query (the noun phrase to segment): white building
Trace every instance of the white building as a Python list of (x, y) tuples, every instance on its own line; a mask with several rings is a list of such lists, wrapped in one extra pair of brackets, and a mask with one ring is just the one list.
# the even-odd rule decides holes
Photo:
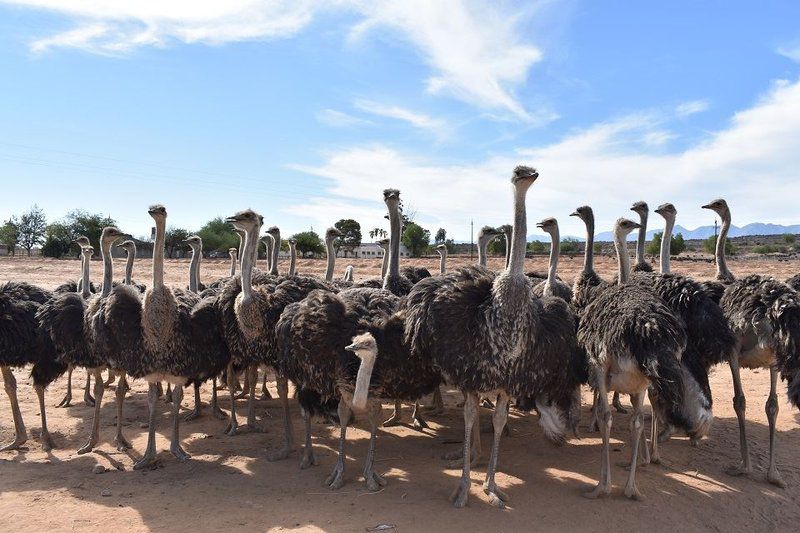
[[(382, 258), (385, 253), (378, 243), (362, 243), (359, 247), (355, 248), (354, 253), (356, 258), (365, 258), (367, 259)], [(410, 257), (410, 254), (407, 248), (401, 243), (400, 246), (400, 257)], [(340, 249), (337, 254), (337, 257), (344, 257), (344, 249)], [(349, 253), (348, 251), (348, 256), (353, 256)]]

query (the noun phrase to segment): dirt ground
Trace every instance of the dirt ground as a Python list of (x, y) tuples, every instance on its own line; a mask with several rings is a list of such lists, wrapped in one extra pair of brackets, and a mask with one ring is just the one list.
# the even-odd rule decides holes
[[(224, 423), (208, 417), (181, 424), (183, 446), (194, 458), (182, 465), (168, 453), (169, 407), (161, 402), (157, 443), (163, 468), (137, 473), (130, 468), (145, 448), (146, 383), (135, 382), (124, 409), (125, 433), (135, 448), (128, 453), (117, 452), (110, 444), (115, 418), (112, 393), (107, 390), (102, 406), (101, 443), (95, 452), (79, 457), (75, 451), (88, 438), (90, 409), (81, 402), (85, 371), (75, 371), (73, 407), (54, 408), (65, 392), (65, 379), (55, 382), (46, 395), (48, 420), (57, 448), (49, 454), (40, 451), (38, 405), (26, 370), (18, 370), (19, 397), (30, 438), (24, 450), (0, 453), (0, 529), (5, 531), (246, 530), (362, 531), (389, 524), (399, 531), (660, 531), (695, 530), (796, 531), (800, 518), (800, 415), (785, 402), (785, 384), (780, 384), (777, 446), (779, 467), (788, 488), (782, 490), (764, 482), (768, 453), (768, 430), (764, 407), (769, 387), (768, 371), (742, 371), (748, 403), (747, 428), (755, 472), (751, 478), (729, 477), (723, 469), (738, 459), (738, 429), (731, 403), (732, 391), (728, 369), (720, 366), (711, 377), (716, 419), (710, 437), (692, 449), (685, 438), (674, 438), (662, 448), (663, 464), (640, 468), (637, 480), (646, 500), (632, 503), (621, 494), (627, 472), (621, 466), (612, 467), (613, 494), (603, 501), (581, 499), (580, 492), (599, 478), (600, 436), (588, 432), (590, 394), (585, 391), (581, 438), (556, 449), (544, 440), (535, 415), (511, 414), (511, 436), (503, 439), (497, 483), (512, 498), (506, 511), (490, 507), (481, 489), (490, 441), (490, 411), (482, 409), (484, 459), (472, 473), (473, 486), (468, 509), (452, 509), (447, 499), (461, 472), (447, 467), (439, 456), (458, 447), (464, 430), (457, 391), (447, 391), (445, 415), (428, 417), (432, 430), (421, 432), (405, 427), (383, 429), (378, 436), (377, 467), (389, 483), (381, 492), (368, 493), (360, 476), (369, 436), (362, 421), (348, 431), (347, 484), (337, 492), (322, 485), (335, 462), (338, 430), (320, 422), (314, 424), (314, 444), (320, 465), (301, 472), (297, 452), (284, 462), (269, 462), (265, 457), (281, 443), (280, 409), (276, 400), (259, 400), (257, 412), (263, 432), (231, 437), (222, 435)], [(27, 280), (50, 288), (77, 275), (78, 262), (0, 258), (0, 280)], [(739, 275), (754, 271), (785, 278), (800, 270), (800, 264), (762, 261), (732, 261), (729, 268)], [(611, 462), (628, 460), (628, 415), (614, 414)], [(713, 265), (705, 263), (674, 263), (673, 270), (703, 279), (713, 274)], [(0, 443), (13, 440), (13, 426), (7, 402), (0, 403)], [(169, 261), (167, 282), (185, 285), (188, 261)], [(203, 262), (203, 279), (207, 281), (228, 273), (226, 260)], [(358, 278), (378, 274), (379, 261), (355, 260)], [(565, 257), (558, 273), (570, 281), (582, 261)], [(324, 268), (324, 261), (299, 261), (298, 272), (319, 274)], [(598, 258), (597, 266), (604, 278), (610, 276), (615, 265), (609, 258)], [(148, 282), (149, 259), (136, 266), (135, 279)], [(296, 443), (303, 437), (298, 412), (293, 403)], [(529, 260), (529, 269), (545, 269), (545, 259)], [(436, 270), (437, 259), (415, 261)], [(228, 408), (228, 391), (219, 392), (223, 408)], [(106, 474), (92, 473), (97, 464), (107, 467)], [(238, 401), (239, 416), (245, 416), (245, 400)], [(99, 279), (99, 262), (92, 267), (93, 280)], [(185, 411), (192, 403), (188, 390), (183, 403)], [(450, 267), (468, 262), (467, 258), (450, 261)], [(202, 399), (207, 403), (211, 387), (205, 386)]]

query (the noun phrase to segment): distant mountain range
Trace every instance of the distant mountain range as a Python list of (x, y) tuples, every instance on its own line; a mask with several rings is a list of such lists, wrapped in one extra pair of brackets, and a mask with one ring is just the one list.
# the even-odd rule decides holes
[[(800, 234), (800, 225), (783, 225), (767, 223), (753, 223), (740, 227), (732, 225), (728, 237), (734, 237), (760, 235)], [(714, 225), (703, 226), (690, 230), (680, 225), (676, 225), (673, 231), (673, 235), (682, 234), (685, 240), (700, 239), (706, 239), (715, 233)], [(613, 240), (613, 232), (608, 231), (596, 234), (595, 240), (601, 242), (609, 242)], [(549, 242), (549, 235), (538, 235), (534, 234), (528, 236), (528, 241), (536, 241)], [(648, 240), (652, 239), (653, 235), (663, 231), (663, 227), (647, 231)], [(585, 237), (565, 236), (561, 239), (573, 239), (584, 241)], [(637, 234), (634, 230), (629, 236), (629, 240), (636, 240)]]

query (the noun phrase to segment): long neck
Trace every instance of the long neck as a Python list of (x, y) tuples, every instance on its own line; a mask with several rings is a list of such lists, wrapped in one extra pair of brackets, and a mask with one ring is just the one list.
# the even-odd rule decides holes
[(129, 250), (127, 254), (125, 272), (125, 285), (132, 285), (132, 275), (135, 257), (135, 251)]
[(670, 263), (671, 239), (675, 220), (670, 216), (665, 219), (665, 227), (660, 246), (660, 270), (661, 274), (665, 274), (670, 273)]
[(590, 273), (594, 271), (593, 267), (594, 239), (595, 224), (593, 214), (586, 222), (585, 220), (587, 234), (585, 247), (583, 273)]
[(715, 253), (716, 261), (717, 279), (723, 280), (727, 280), (733, 277), (726, 264), (725, 249), (727, 238), (731, 223), (731, 218), (729, 213), (726, 213), (721, 216), (722, 222), (720, 233), (717, 240)]
[(478, 264), (483, 267), (485, 267), (487, 263), (487, 258), (486, 258), (489, 239), (486, 237), (479, 237), (478, 248)]
[(244, 257), (244, 238), (243, 233), (237, 231), (237, 234), (239, 239), (238, 254), (238, 258), (239, 262), (243, 261)]
[(273, 236), (270, 274), (278, 275), (278, 263), (280, 247), (281, 241), (279, 233), (277, 236)]
[[(101, 236), (101, 253), (104, 269), (102, 296), (108, 296), (111, 292), (113, 276), (113, 263), (111, 255), (111, 247), (112, 241), (109, 239), (105, 239)], [(85, 286), (89, 284), (84, 283)]]
[(273, 251), (272, 246), (273, 239), (267, 239), (267, 242), (265, 244), (265, 248), (267, 267), (267, 272), (271, 274), (273, 269)]
[(81, 274), (82, 285), (81, 289), (83, 298), (85, 299), (89, 297), (91, 293), (90, 288), (90, 262), (89, 258), (82, 254), (82, 276)]
[(381, 278), (385, 278), (388, 267), (389, 255), (389, 250), (387, 249), (383, 249), (384, 253), (383, 256), (381, 274)]
[(333, 273), (335, 264), (335, 252), (333, 244), (333, 239), (329, 238), (326, 238), (326, 243), (327, 262), (325, 276), (325, 281), (331, 281), (333, 277)]
[(645, 248), (647, 227), (648, 215), (648, 211), (642, 211), (640, 214), (640, 221), (641, 227), (639, 228), (638, 235), (636, 253), (636, 260), (637, 264), (645, 264)]
[(238, 257), (238, 253), (233, 252), (235, 253), (231, 253), (230, 275), (231, 277), (235, 276)]
[(85, 284), (85, 270), (84, 270), (87, 259), (82, 250), (80, 255), (81, 263), (81, 274), (78, 280), (77, 285), (77, 290), (81, 292)]
[(261, 229), (257, 227), (245, 233), (241, 269), (241, 280), (243, 296), (248, 299), (252, 296), (252, 275), (253, 265), (255, 258), (255, 251), (258, 245), (258, 233)]
[(505, 255), (505, 268), (508, 268), (510, 260), (510, 254), (512, 237), (511, 233), (507, 232), (505, 234), (505, 242), (506, 246)]
[(402, 223), (399, 211), (396, 205), (391, 205), (389, 214), (390, 225), (389, 262), (385, 280), (391, 277), (395, 277), (399, 276), (399, 261), (400, 249), (401, 231)]
[(551, 294), (551, 289), (556, 279), (556, 275), (560, 252), (560, 233), (557, 227), (550, 230), (551, 238), (551, 247), (548, 274), (545, 289), (547, 294)]
[(294, 276), (296, 272), (296, 245), (290, 242), (289, 246), (290, 248), (290, 259), (289, 272), (289, 276)]
[(617, 254), (618, 266), (619, 283), (624, 283), (629, 280), (630, 272), (630, 258), (628, 254), (627, 245), (625, 237), (621, 231), (614, 231), (614, 242)]
[(189, 275), (189, 287), (190, 291), (195, 293), (199, 292), (199, 276), (200, 262), (201, 254), (198, 249), (192, 247), (192, 255), (190, 264)]
[(512, 244), (509, 262), (508, 272), (513, 275), (524, 275), (524, 265), (526, 256), (527, 236), (527, 226), (526, 207), (525, 203), (527, 191), (527, 187), (514, 186), (514, 218), (512, 234)]
[(444, 249), (440, 251), (440, 273), (442, 274), (446, 273), (446, 265), (447, 251), (448, 250)]
[(153, 289), (161, 289), (164, 285), (164, 277), (165, 231), (166, 221), (160, 217), (156, 219), (156, 234), (153, 249)]

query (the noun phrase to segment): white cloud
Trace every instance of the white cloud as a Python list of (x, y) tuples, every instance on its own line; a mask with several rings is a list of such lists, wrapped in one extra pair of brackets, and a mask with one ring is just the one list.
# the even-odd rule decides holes
[(429, 116), (425, 114), (412, 111), (401, 107), (383, 104), (377, 102), (366, 100), (356, 100), (353, 105), (360, 110), (375, 115), (402, 121), (407, 123), (416, 128), (430, 131), (438, 133), (442, 133), (445, 127), (444, 121)]
[(780, 47), (775, 51), (779, 54), (797, 63), (800, 63), (800, 45), (794, 45), (796, 46)]
[(369, 121), (334, 109), (326, 109), (319, 111), (316, 115), (317, 121), (331, 127), (346, 127), (362, 125), (368, 125), (373, 124)]
[(319, 12), (336, 10), (356, 14), (357, 22), (350, 32), (351, 39), (390, 35), (410, 44), (434, 72), (425, 85), (430, 93), (446, 93), (484, 109), (504, 112), (516, 118), (538, 123), (552, 120), (554, 113), (527, 110), (514, 94), (514, 89), (524, 84), (531, 66), (541, 60), (542, 52), (530, 43), (519, 13), (508, 12), (494, 3), (483, 0), (389, 0), (380, 2), (357, 0), (337, 0), (326, 2), (319, 0), (226, 0), (0, 0), (4, 3), (59, 13), (74, 22), (75, 28), (34, 40), (30, 46), (37, 53), (60, 47), (75, 48), (101, 54), (119, 55), (144, 46), (163, 46), (174, 40), (189, 43), (219, 44), (247, 40), (262, 40), (290, 37), (305, 28)]
[(709, 103), (704, 100), (694, 100), (690, 101), (684, 102), (675, 107), (675, 111), (678, 117), (684, 118), (694, 114), (706, 111), (709, 107)]
[[(415, 205), (421, 223), (429, 228), (444, 227), (457, 239), (468, 239), (470, 218), (478, 225), (507, 223), (510, 219), (511, 198), (508, 178), (513, 167), (521, 162), (535, 165), (542, 175), (529, 193), (529, 233), (535, 232), (534, 222), (546, 216), (558, 216), (564, 234), (582, 235), (582, 226), (567, 215), (577, 206), (587, 203), (595, 207), (598, 231), (608, 230), (616, 217), (629, 214), (630, 203), (643, 199), (654, 205), (667, 201), (675, 203), (679, 211), (679, 223), (688, 227), (711, 223), (711, 215), (699, 206), (715, 197), (726, 196), (733, 210), (735, 224), (755, 221), (798, 222), (795, 195), (800, 183), (800, 150), (800, 81), (779, 81), (753, 106), (734, 115), (728, 126), (689, 148), (665, 153), (662, 147), (654, 151), (643, 139), (660, 128), (661, 119), (651, 114), (630, 115), (574, 132), (550, 145), (523, 148), (471, 164), (440, 165), (379, 145), (352, 148), (328, 154), (320, 166), (298, 166), (294, 168), (331, 180), (327, 193), (336, 198), (335, 205), (314, 210), (312, 215), (318, 224), (329, 224), (352, 210), (363, 210), (365, 203), (378, 206), (376, 214), (359, 220), (365, 226), (382, 225), (381, 190), (386, 187), (399, 187), (405, 202)], [(294, 213), (304, 206), (292, 206)]]

